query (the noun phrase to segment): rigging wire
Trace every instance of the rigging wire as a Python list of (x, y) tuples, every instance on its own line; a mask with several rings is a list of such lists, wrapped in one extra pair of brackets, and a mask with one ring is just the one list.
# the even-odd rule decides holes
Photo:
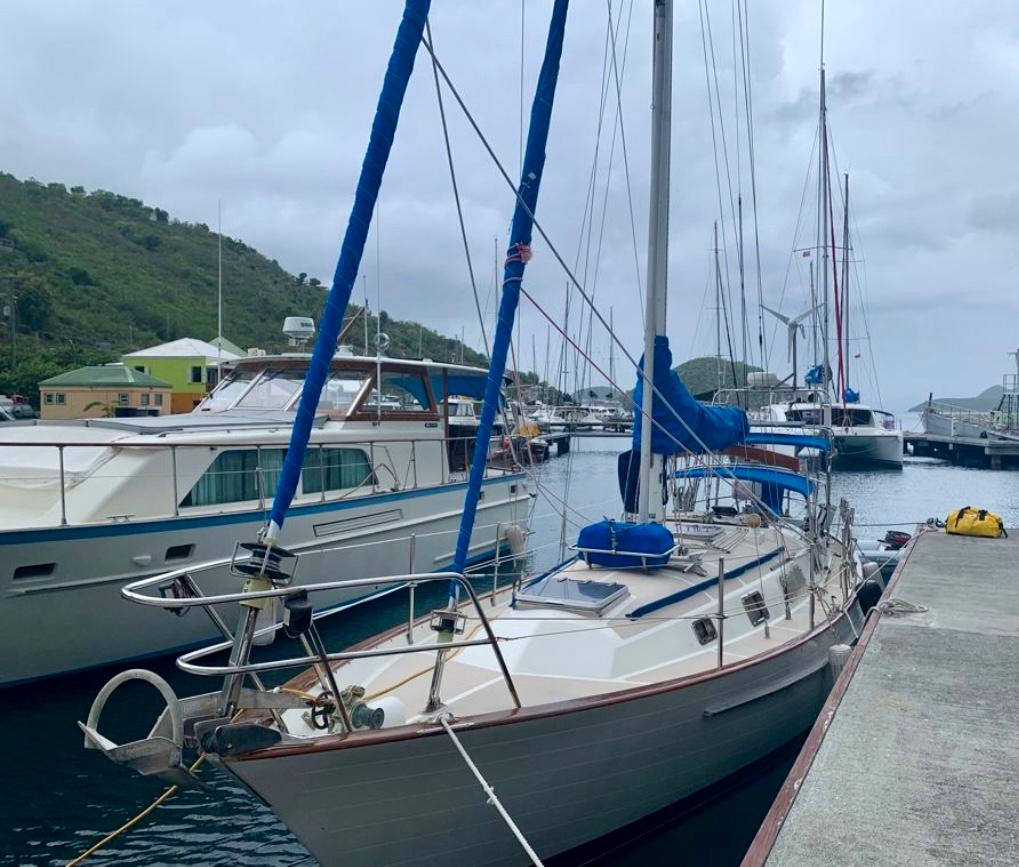
[[(758, 297), (758, 342), (762, 369), (769, 369), (769, 358), (764, 341), (763, 280), (761, 262), (756, 175), (756, 161), (753, 118), (753, 100), (751, 66), (749, 13), (746, 0), (742, 0), (742, 11), (740, 15), (740, 26), (741, 40), (745, 34), (744, 97), (744, 105), (746, 113), (746, 129), (753, 214), (754, 242)], [(741, 0), (737, 0), (737, 11)]]
[[(680, 423), (704, 454), (708, 456), (712, 453), (703, 440), (667, 399), (656, 384), (648, 378), (639, 364), (611, 328), (563, 257), (556, 245), (528, 206), (458, 91), (440, 61), (435, 56), (434, 50), (427, 38), (422, 35), (422, 43), (435, 60), (436, 66), (442, 78), (500, 175), (510, 188), (532, 222), (535, 230), (548, 246), (550, 253), (563, 270), (580, 297), (594, 312), (595, 316), (624, 356), (654, 395), (658, 397), (664, 410)], [(522, 285), (519, 290), (578, 353), (582, 350), (566, 333), (553, 317), (539, 304)], [(646, 422), (654, 425), (678, 446), (681, 452), (695, 460), (703, 457), (692, 452), (670, 431), (659, 421), (652, 416)], [(735, 478), (723, 464), (713, 469), (716, 474), (734, 480)], [(796, 523), (788, 523), (789, 529), (803, 536), (804, 532)], [(600, 374), (608, 379), (608, 375), (591, 360), (592, 364)], [(753, 496), (753, 501), (763, 505), (759, 497)]]
[[(453, 156), (439, 78), (433, 57), (432, 69), (449, 171), (468, 272), (487, 360), (490, 350), (470, 251), (454, 164)], [(425, 28), (429, 41), (434, 43), (430, 25), (430, 19), (426, 19)]]
[[(643, 289), (633, 203), (632, 189), (624, 123), (621, 116), (620, 121), (620, 134), (623, 158), (628, 211), (634, 255), (635, 273), (638, 301), (641, 310), (644, 305), (644, 293)], [(620, 78), (621, 73), (616, 60), (616, 41), (613, 35), (611, 50), (612, 54), (612, 65), (615, 83), (617, 105), (622, 106)], [(623, 50), (623, 64), (625, 67), (633, 8), (633, 0), (630, 0)], [(612, 7), (611, 0), (607, 0), (611, 31), (611, 23)]]

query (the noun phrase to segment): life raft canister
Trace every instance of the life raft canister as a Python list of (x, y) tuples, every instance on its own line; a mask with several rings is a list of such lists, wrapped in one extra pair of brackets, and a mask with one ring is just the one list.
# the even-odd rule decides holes
[(984, 509), (977, 509), (971, 506), (966, 506), (949, 513), (946, 523), (946, 532), (950, 534), (991, 538), (1008, 537), (1001, 517)]

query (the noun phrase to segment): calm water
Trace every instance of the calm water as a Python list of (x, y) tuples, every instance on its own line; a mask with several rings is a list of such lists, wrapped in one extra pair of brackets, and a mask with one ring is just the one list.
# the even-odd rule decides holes
[[(137, 777), (84, 749), (74, 721), (85, 717), (92, 698), (111, 673), (103, 670), (0, 694), (0, 731), (5, 749), (0, 797), (0, 862), (38, 865), (64, 863), (151, 802), (164, 788), (161, 783)], [(212, 791), (178, 794), (144, 823), (88, 862), (98, 864), (232, 864), (287, 865), (314, 862), (270, 812), (212, 768), (201, 771)], [(980, 505), (1002, 514), (1011, 526), (1019, 525), (1019, 475), (1012, 472), (960, 469), (933, 461), (910, 461), (902, 471), (844, 473), (836, 477), (836, 494), (846, 496), (854, 504), (861, 536), (883, 535), (883, 527), (941, 516), (959, 505)], [(710, 804), (665, 828), (646, 829), (639, 839), (616, 845), (599, 863), (622, 865), (674, 862), (676, 851), (698, 852), (698, 862), (715, 865), (737, 864), (794, 758), (792, 750), (735, 791), (721, 794)], [(578, 523), (618, 512), (614, 457), (627, 441), (603, 438), (579, 443), (570, 457), (554, 459), (539, 469), (537, 481), (542, 489), (561, 498), (569, 480), (568, 501), (582, 515), (572, 514), (568, 535), (574, 535)], [(372, 603), (357, 621), (330, 627), (332, 643), (357, 641), (404, 618), (406, 601), (396, 597)], [(535, 565), (554, 563), (558, 552), (560, 520), (546, 501), (538, 500), (532, 545), (540, 547)], [(210, 684), (177, 672), (170, 660), (150, 665), (169, 680), (180, 695), (207, 690)], [(124, 701), (148, 702), (133, 733), (103, 726), (114, 740), (143, 734), (159, 705), (141, 690), (132, 696), (125, 688)], [(118, 706), (111, 703), (109, 720)]]

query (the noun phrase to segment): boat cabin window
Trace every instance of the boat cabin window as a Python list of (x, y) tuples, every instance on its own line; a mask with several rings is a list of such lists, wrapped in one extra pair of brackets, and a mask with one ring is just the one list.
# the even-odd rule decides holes
[(874, 420), (872, 412), (868, 409), (850, 409), (848, 408), (844, 410), (840, 407), (833, 407), (833, 425), (838, 426), (849, 427), (874, 426)]
[(198, 408), (202, 411), (222, 411), (230, 408), (242, 394), (246, 391), (258, 374), (259, 370), (241, 369), (229, 374), (202, 402)]
[(354, 448), (318, 448), (311, 445), (305, 455), (302, 470), (302, 491), (306, 494), (323, 492), (323, 476), (325, 489), (329, 491), (355, 488), (365, 485), (375, 485), (376, 478), (368, 458), (363, 450)]
[(481, 413), (480, 410), (480, 403), (478, 403), (466, 398), (450, 398), (449, 405), (449, 416), (452, 418), (479, 418)]
[(183, 507), (197, 507), (268, 499), (275, 495), (286, 450), (281, 448), (264, 448), (260, 449), (240, 449), (220, 452), (202, 476), (179, 504)]
[(304, 384), (305, 369), (299, 367), (267, 368), (237, 404), (237, 408), (263, 410), (284, 410)]
[(800, 422), (806, 425), (823, 425), (823, 420), (822, 411), (820, 407), (816, 409), (812, 408), (806, 409), (791, 409), (786, 412), (786, 417), (788, 421)]
[(345, 414), (350, 408), (370, 376), (370, 371), (366, 370), (343, 370), (336, 372), (328, 379), (323, 388), (319, 405), (320, 409)]

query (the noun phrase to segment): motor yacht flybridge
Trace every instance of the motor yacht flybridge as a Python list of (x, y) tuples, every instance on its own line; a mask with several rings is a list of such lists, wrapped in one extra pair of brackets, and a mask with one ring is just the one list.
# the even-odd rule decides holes
[[(531, 242), (569, 3), (555, 0), (533, 105), (508, 245), (497, 328), (453, 566), (449, 570), (387, 578), (393, 584), (448, 586), (446, 603), (418, 620), (408, 591), (408, 622), (343, 651), (327, 649), (313, 617), (318, 595), (363, 586), (356, 578), (294, 587), (302, 558), (268, 544), (248, 547), (252, 580), (228, 594), (195, 597), (183, 589), (202, 579), (203, 567), (176, 569), (126, 588), (125, 594), (140, 605), (177, 611), (237, 603), (244, 613), (236, 631), (219, 644), (179, 657), (184, 671), (223, 679), (220, 690), (181, 700), (153, 673), (128, 672), (107, 683), (82, 724), (86, 745), (135, 770), (184, 786), (198, 782), (182, 759), (188, 750), (200, 751), (273, 809), (319, 861), (326, 864), (518, 864), (523, 853), (535, 863), (641, 819), (740, 770), (794, 738), (811, 724), (882, 586), (877, 578), (864, 582), (851, 540), (852, 509), (840, 504), (840, 531), (834, 535), (827, 471), (809, 478), (802, 461), (767, 450), (786, 433), (752, 435), (743, 409), (699, 405), (672, 371), (665, 316), (668, 240), (672, 3), (655, 0), (652, 183), (645, 354), (638, 368), (632, 449), (621, 457), (622, 515), (583, 527), (569, 559), (546, 572), (494, 587), (483, 598), (463, 573), (483, 485), (487, 449)], [(428, 0), (406, 0), (329, 304), (343, 313), (363, 246), (362, 221), (371, 211), (429, 8)], [(113, 689), (136, 677), (157, 685), (169, 705), (146, 739), (119, 746), (100, 734), (100, 714)], [(297, 655), (262, 660), (254, 648), (259, 608), (274, 598), (284, 606), (283, 630)], [(826, 471), (831, 434), (803, 429), (797, 444)], [(281, 689), (263, 690), (259, 675), (288, 669), (299, 673)], [(283, 528), (288, 503), (277, 495), (269, 527)], [(303, 445), (296, 425), (287, 460), (298, 463)], [(214, 665), (207, 656), (228, 649), (228, 663)], [(315, 404), (310, 375), (304, 396)]]
[[(11, 648), (0, 660), (0, 686), (170, 651), (219, 635), (207, 618), (174, 621), (125, 602), (119, 594), (124, 584), (173, 568), (232, 557), (238, 539), (254, 538), (275, 495), (310, 357), (305, 354), (242, 358), (193, 413), (157, 417), (7, 424), (0, 433), (0, 625)], [(361, 578), (444, 568), (451, 563), (466, 484), (464, 432), (451, 427), (446, 401), (453, 395), (482, 396), (487, 371), (460, 365), (336, 354), (331, 360), (282, 544), (303, 559), (298, 582), (318, 582), (344, 576)], [(492, 467), (486, 471), (483, 515), (469, 545), (472, 562), (490, 557), (499, 538), (518, 538), (508, 528), (526, 524), (530, 501), (524, 474)], [(205, 592), (226, 592), (237, 580), (228, 564), (207, 574)], [(328, 607), (384, 588), (370, 583), (351, 591), (336, 590), (320, 602)]]

